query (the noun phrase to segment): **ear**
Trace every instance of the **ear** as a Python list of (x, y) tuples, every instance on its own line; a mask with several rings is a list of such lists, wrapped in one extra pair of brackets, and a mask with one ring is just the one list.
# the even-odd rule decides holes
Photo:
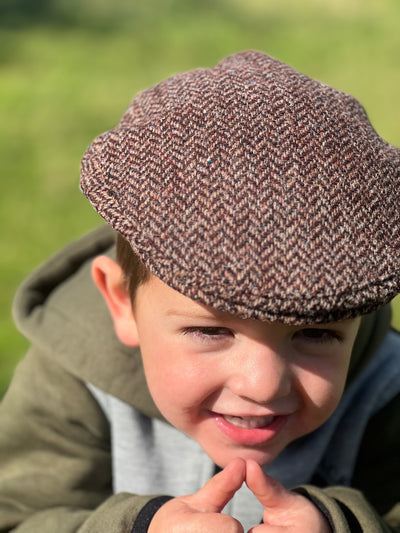
[(100, 291), (107, 305), (114, 323), (114, 328), (117, 336), (122, 343), (129, 346), (138, 346), (139, 342), (136, 322), (133, 314), (130, 296), (124, 282), (124, 276), (121, 268), (117, 263), (107, 256), (97, 256), (92, 263), (92, 278)]

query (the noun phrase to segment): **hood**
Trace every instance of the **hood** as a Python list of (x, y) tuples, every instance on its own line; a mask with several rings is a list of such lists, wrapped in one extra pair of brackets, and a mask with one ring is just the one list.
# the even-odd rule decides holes
[[(22, 284), (16, 295), (13, 310), (14, 318), (18, 328), (37, 349), (55, 359), (68, 371), (83, 381), (90, 383), (136, 408), (150, 417), (163, 418), (153, 401), (147, 387), (139, 348), (131, 348), (124, 345), (116, 337), (111, 318), (103, 298), (91, 278), (91, 262), (94, 257), (101, 254), (115, 256), (115, 232), (105, 225), (69, 245), (47, 261)], [(374, 313), (363, 317), (351, 359), (348, 382), (352, 381), (373, 355), (389, 329), (391, 316), (390, 306), (386, 306)]]
[(94, 257), (101, 254), (115, 257), (115, 232), (107, 226), (103, 226), (66, 247), (40, 267), (20, 286), (14, 301), (13, 312), (16, 325), (32, 344), (37, 349), (56, 360), (68, 371), (83, 381), (88, 382), (138, 409), (149, 416), (163, 419), (150, 395), (147, 387), (139, 348), (126, 347), (119, 341), (114, 332), (113, 324), (106, 305), (100, 293), (91, 278), (91, 264)]

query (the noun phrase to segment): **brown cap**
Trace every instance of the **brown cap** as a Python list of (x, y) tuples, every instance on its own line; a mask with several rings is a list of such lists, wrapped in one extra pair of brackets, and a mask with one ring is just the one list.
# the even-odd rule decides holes
[(176, 75), (139, 94), (133, 101), (116, 128), (98, 137), (87, 150), (82, 163), (81, 188), (95, 208), (111, 226), (123, 235), (151, 272), (174, 289), (209, 306), (244, 317), (298, 324), (339, 320), (370, 312), (392, 299), (400, 290), (400, 150), (385, 142), (373, 129), (360, 103), (352, 97), (307, 77), (275, 59), (258, 52), (248, 51), (228, 57), (211, 69), (200, 69)]

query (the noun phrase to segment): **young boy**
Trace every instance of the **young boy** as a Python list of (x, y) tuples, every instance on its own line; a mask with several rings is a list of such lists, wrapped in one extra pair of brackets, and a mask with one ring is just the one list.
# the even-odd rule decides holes
[[(377, 532), (400, 531), (400, 416), (400, 338), (390, 327), (390, 301), (400, 290), (400, 152), (375, 134), (360, 104), (353, 98), (313, 80), (260, 52), (245, 52), (228, 57), (214, 68), (179, 74), (136, 96), (117, 127), (94, 141), (82, 161), (81, 189), (109, 225), (81, 239), (53, 258), (22, 286), (15, 301), (15, 319), (33, 345), (17, 370), (0, 410), (0, 531), (80, 533), (235, 532)], [(115, 253), (114, 230), (118, 233)]]

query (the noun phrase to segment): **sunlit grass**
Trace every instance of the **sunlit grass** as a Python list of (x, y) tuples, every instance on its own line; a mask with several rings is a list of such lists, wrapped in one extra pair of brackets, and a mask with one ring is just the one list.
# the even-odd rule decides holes
[[(0, 221), (2, 254), (0, 258), (0, 395), (8, 381), (15, 363), (25, 350), (26, 343), (15, 330), (10, 315), (12, 295), (23, 277), (57, 248), (100, 222), (78, 190), (79, 165), (82, 154), (93, 137), (116, 124), (131, 99), (138, 91), (176, 72), (202, 66), (211, 66), (228, 54), (249, 48), (262, 50), (325, 82), (357, 96), (364, 104), (373, 123), (381, 135), (394, 144), (400, 145), (400, 109), (398, 105), (400, 33), (397, 26), (400, 10), (398, 0), (332, 0), (325, 3), (321, 0), (269, 2), (259, 0), (160, 2), (149, 0), (138, 9), (133, 2), (88, 0), (70, 5), (83, 10), (81, 25), (30, 25), (0, 30), (0, 158), (2, 166), (0, 185)], [(116, 10), (112, 28), (107, 27), (110, 5)], [(400, 304), (396, 305), (395, 321), (400, 328)], [(64, 1), (66, 10), (73, 9)]]

